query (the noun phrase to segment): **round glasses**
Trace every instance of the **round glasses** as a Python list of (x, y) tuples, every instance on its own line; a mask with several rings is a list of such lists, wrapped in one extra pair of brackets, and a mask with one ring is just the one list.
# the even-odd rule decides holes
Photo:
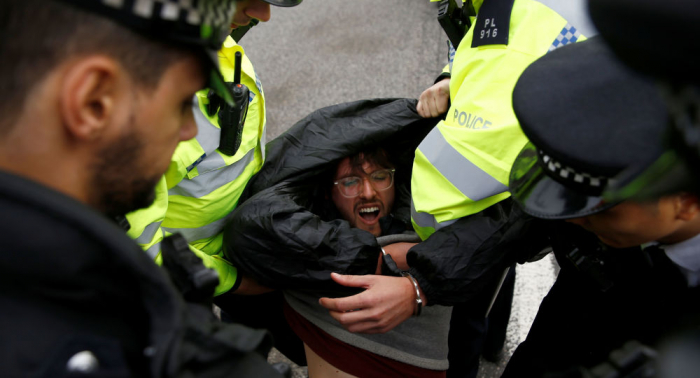
[[(333, 184), (338, 186), (340, 193), (344, 196), (350, 198), (358, 196), (362, 191), (364, 178), (353, 176), (338, 179)], [(387, 190), (393, 185), (393, 181), (395, 169), (382, 169), (373, 172), (367, 177), (371, 185), (375, 190), (380, 191)]]

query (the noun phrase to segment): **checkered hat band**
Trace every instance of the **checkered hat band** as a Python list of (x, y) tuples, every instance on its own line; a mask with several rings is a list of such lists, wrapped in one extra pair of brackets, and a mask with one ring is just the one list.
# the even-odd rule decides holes
[(602, 192), (608, 181), (608, 177), (598, 176), (574, 169), (552, 158), (541, 150), (538, 150), (539, 160), (541, 164), (546, 170), (549, 176), (559, 181), (568, 186), (574, 186), (587, 192)]
[(225, 0), (100, 0), (103, 5), (120, 10), (130, 10), (131, 13), (141, 18), (174, 22), (183, 22), (193, 26), (206, 25), (215, 28), (220, 28), (229, 24), (235, 10), (235, 1)]

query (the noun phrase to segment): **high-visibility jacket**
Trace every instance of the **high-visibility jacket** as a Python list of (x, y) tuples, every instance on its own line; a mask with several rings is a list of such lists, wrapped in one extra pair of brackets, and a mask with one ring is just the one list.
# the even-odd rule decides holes
[(250, 90), (248, 111), (243, 130), (241, 146), (232, 157), (219, 152), (220, 129), (217, 116), (208, 116), (206, 110), (208, 89), (196, 92), (194, 110), (198, 133), (194, 139), (180, 143), (175, 151), (168, 169), (156, 188), (156, 200), (150, 207), (128, 214), (127, 218), (131, 225), (128, 235), (135, 239), (157, 263), (161, 264), (160, 243), (164, 237), (176, 232), (182, 233), (192, 249), (204, 262), (205, 266), (216, 269), (220, 278), (220, 283), (216, 290), (216, 295), (229, 291), (237, 282), (237, 270), (222, 256), (222, 230), (230, 215), (237, 205), (239, 197), (250, 178), (259, 171), (264, 161), (265, 127), (265, 107), (263, 90), (252, 65), (240, 46), (229, 36), (218, 54), (221, 72), (226, 81), (233, 82), (235, 55), (237, 50), (243, 54), (241, 80)]
[[(511, 94), (517, 80), (526, 67), (539, 57), (559, 47), (585, 38), (558, 13), (535, 0), (514, 0), (509, 22), (502, 24), (503, 18), (496, 23), (493, 18), (482, 15), (484, 0), (473, 0), (477, 15), (476, 19), (456, 50), (450, 53), (449, 71), (451, 104), (445, 119), (437, 125), (418, 147), (414, 161), (412, 181), (412, 220), (416, 230), (423, 240), (441, 228), (451, 224), (461, 218), (477, 213), (510, 196), (507, 185), (510, 170), (516, 157), (528, 140), (520, 129), (512, 108)], [(488, 44), (472, 47), (484, 38), (508, 32), (508, 44)], [(509, 5), (512, 0), (485, 0)]]

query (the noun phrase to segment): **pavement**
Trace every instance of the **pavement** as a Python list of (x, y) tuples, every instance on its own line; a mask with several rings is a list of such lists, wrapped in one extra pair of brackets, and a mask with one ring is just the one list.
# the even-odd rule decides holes
[[(295, 8), (272, 8), (272, 19), (251, 29), (241, 42), (263, 85), (267, 111), (267, 134), (268, 141), (279, 135), (309, 113), (319, 108), (339, 103), (363, 99), (394, 97), (418, 98), (422, 91), (430, 86), (446, 64), (448, 49), (445, 35), (436, 20), (437, 11), (436, 4), (423, 0), (306, 0)], [(540, 302), (553, 283), (557, 270), (553, 258), (549, 256), (538, 262), (517, 266), (515, 295), (505, 348), (504, 358), (496, 365), (482, 360), (479, 378), (499, 377), (513, 350), (526, 336)], [(562, 14), (587, 35), (595, 34), (585, 13), (584, 0), (542, 0)], [(283, 355), (273, 349), (269, 359), (273, 362), (286, 360)], [(307, 377), (306, 368), (294, 367), (294, 378)]]

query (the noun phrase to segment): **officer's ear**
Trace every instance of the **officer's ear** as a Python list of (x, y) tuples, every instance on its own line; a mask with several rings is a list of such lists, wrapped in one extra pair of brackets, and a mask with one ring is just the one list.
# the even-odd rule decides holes
[(114, 59), (104, 56), (96, 55), (82, 58), (70, 63), (61, 80), (59, 109), (67, 132), (74, 138), (88, 141), (97, 139), (104, 133), (115, 114), (116, 98), (119, 94), (119, 75), (123, 73), (121, 67)]
[(674, 196), (675, 198), (677, 214), (677, 218), (681, 220), (688, 221), (695, 219), (700, 213), (700, 202), (697, 195), (688, 192), (684, 192)]

